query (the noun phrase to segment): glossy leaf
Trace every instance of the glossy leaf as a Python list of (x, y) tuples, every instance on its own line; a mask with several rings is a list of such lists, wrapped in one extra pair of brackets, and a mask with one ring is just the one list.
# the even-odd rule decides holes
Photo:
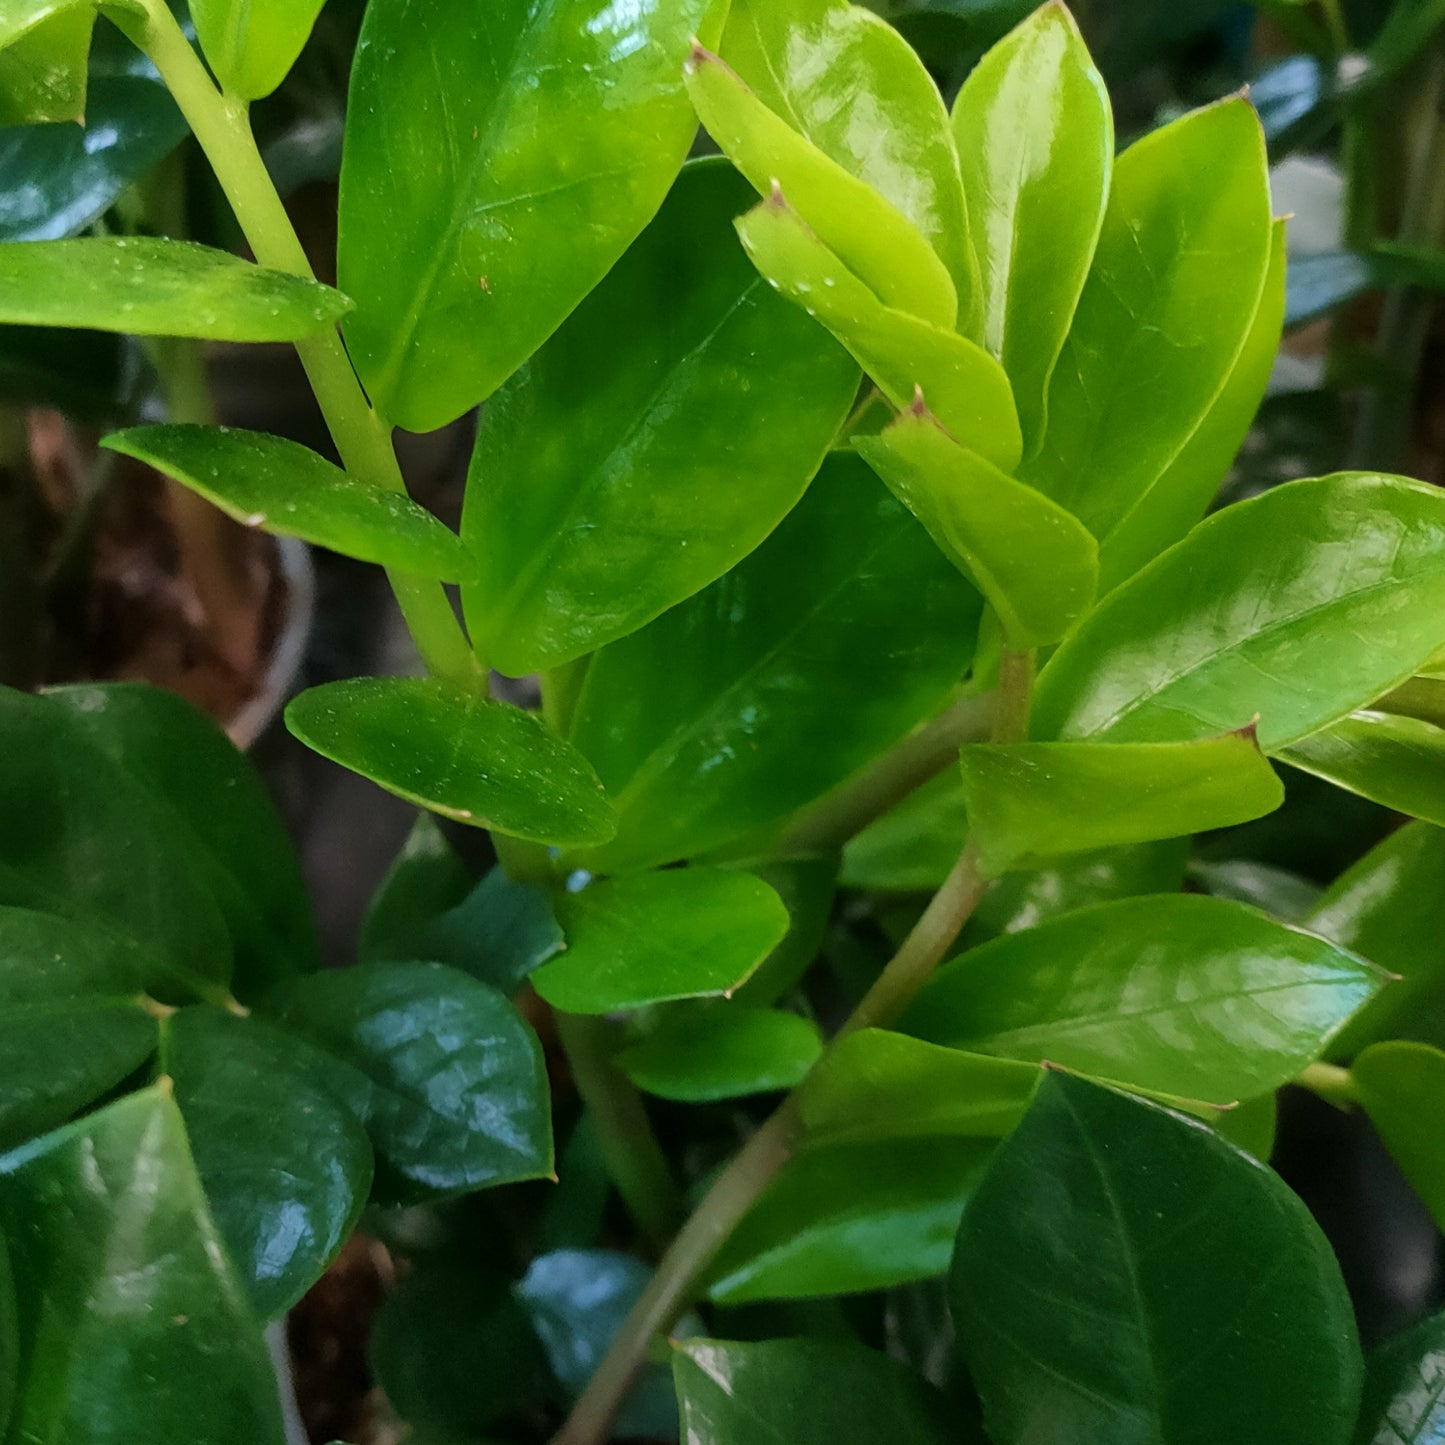
[(1113, 119), (1107, 92), (1068, 11), (1060, 4), (1043, 7), (985, 55), (959, 93), (952, 118), (966, 194), (970, 197), (973, 247), (978, 259), (983, 307), (983, 343), (1002, 360), (1012, 384), (1030, 451), (1043, 440), (1048, 384), (1073, 319), (1103, 223), (1114, 153)]
[(887, 1438), (909, 1445), (960, 1445), (953, 1407), (939, 1391), (894, 1359), (851, 1342), (795, 1339), (736, 1344), (700, 1338), (679, 1343), (673, 1354), (673, 1370), (681, 1410), (683, 1438), (691, 1445), (870, 1445)]
[(880, 195), (911, 221), (948, 267), (959, 298), (960, 330), (974, 335), (979, 307), (978, 273), (969, 248), (969, 217), (947, 115), (937, 88), (918, 56), (890, 23), (861, 6), (841, 0), (732, 0), (720, 55), (761, 101), (819, 150)]
[(761, 548), (711, 588), (593, 659), (579, 702), (572, 740), (595, 766), (619, 808), (619, 838), (593, 858), (598, 867), (614, 871), (682, 858), (778, 819), (825, 792), (934, 712), (971, 659), (979, 600), (912, 518), (856, 458), (838, 455), (828, 462), (803, 501)]
[(909, 313), (944, 330), (952, 330), (959, 314), (959, 299), (950, 272), (915, 224), (872, 186), (854, 176), (773, 111), (724, 62), (701, 46), (695, 46), (687, 63), (686, 82), (696, 111), (713, 140), (764, 197), (779, 186), (823, 244), (886, 305)]
[(1010, 1131), (1024, 1113), (1042, 1076), (1036, 1065), (937, 1046), (903, 1034), (867, 1028), (837, 1041), (804, 1084), (800, 1097), (800, 1111), (809, 1146), (926, 1137), (1000, 1138)]
[(1188, 870), (1188, 879), (1212, 895), (1248, 904), (1289, 923), (1303, 923), (1317, 904), (1323, 891), (1318, 885), (1294, 872), (1246, 858), (1236, 859), (1193, 859)]
[(1118, 160), (1094, 260), (1046, 398), (1048, 425), (1042, 448), (1020, 475), (1078, 515), (1102, 543), (1172, 465), (1216, 403), (1239, 357), (1258, 307), (1270, 256), (1272, 229), (1263, 137), (1248, 101), (1238, 97), (1188, 115), (1135, 143)]
[(406, 0), (384, 0), (367, 8), (351, 84), (340, 196), (340, 284), (360, 305), (344, 330), (365, 388), (383, 416), (411, 430), (428, 431), (455, 419), (493, 391), (536, 349), (604, 275), (656, 212), (691, 144), (697, 126), (681, 80), (691, 37), (715, 35), (722, 19), (713, 0), (645, 0), (621, 7), (610, 0), (570, 0), (540, 8), (526, 0), (508, 0), (485, 9), (434, 7), (422, 15)]
[(777, 1010), (749, 1008), (733, 1004), (690, 1010), (664, 1020), (644, 1038), (617, 1054), (617, 1064), (639, 1088), (658, 1097), (685, 1103), (703, 1103), (789, 1089), (800, 1082), (823, 1052), (819, 1027), (799, 1015)]
[(612, 809), (588, 763), (532, 715), (510, 705), (481, 699), (439, 679), (358, 679), (325, 685), (300, 694), (286, 709), (287, 727), (308, 746), (411, 802), (458, 821), (547, 844), (602, 843), (616, 830)]
[(1439, 1104), (1445, 1085), (1445, 1053), (1421, 1043), (1393, 1041), (1367, 1047), (1354, 1061), (1350, 1071), (1354, 1092), (1398, 1166), (1439, 1226), (1445, 1220), (1445, 1139), (1440, 1126)]
[(1278, 1178), (1194, 1120), (1067, 1076), (1048, 1079), (1029, 1115), (1000, 1149), (963, 1218), (952, 1274), (954, 1317), (995, 1445), (1066, 1435), (1072, 1445), (1217, 1445), (1348, 1445), (1359, 1398), (1361, 1363), (1350, 1301), (1329, 1246), (1301, 1202)]
[(86, 64), (95, 12), (91, 5), (37, 5), (19, 0), (19, 17), (23, 25), (27, 13), (52, 12), (17, 37), (9, 16), (0, 37), (0, 125), (52, 122), (83, 122), (86, 93)]
[(1350, 472), (1288, 484), (1222, 510), (1102, 603), (1057, 652), (1040, 675), (1034, 714), (1034, 734), (1041, 738), (1108, 737), (1111, 741), (1186, 740), (1232, 730), (1258, 716), (1258, 743), (1269, 754), (1327, 726), (1404, 680), (1438, 647), (1445, 596), (1445, 499), (1437, 490), (1400, 478)]
[(144, 462), (204, 497), (240, 523), (279, 535), (292, 536), (350, 557), (441, 581), (459, 581), (469, 567), (459, 539), (431, 514), (404, 495), (356, 480), (305, 446), (272, 435), (192, 424), (138, 427), (109, 435), (102, 445)]
[[(488, 403), (468, 482), (463, 532), (478, 562), (464, 599), (473, 633), (487, 660), (513, 676), (567, 661), (627, 634), (711, 582), (756, 547), (794, 505), (816, 471), (856, 395), (858, 371), (827, 334), (769, 291), (738, 249), (728, 224), (750, 195), (746, 183), (722, 160), (687, 166), (658, 217), (605, 281), (522, 372)], [(599, 375), (596, 357), (606, 354), (609, 366)]]
[(311, 280), (265, 269), (221, 251), (188, 242), (135, 237), (100, 237), (15, 244), (0, 251), (0, 323), (83, 328), (137, 335), (158, 335), (241, 342), (293, 341), (309, 337), (335, 322), (352, 304), (342, 295)]
[(1419, 719), (1372, 711), (1359, 711), (1281, 752), (1281, 760), (1391, 809), (1439, 825), (1445, 825), (1445, 729)]
[(157, 1039), (156, 1019), (144, 1007), (142, 982), (148, 963), (138, 946), (96, 927), (37, 912), (0, 907), (0, 1075), (6, 1082), (0, 1101), (0, 1143), (10, 1146), (53, 1128), (121, 1082), (153, 1052)]
[(808, 1151), (792, 1159), (729, 1238), (712, 1269), (709, 1296), (720, 1303), (737, 1304), (758, 1300), (808, 1298), (875, 1290), (944, 1272), (963, 1207), (989, 1157), (991, 1143), (972, 1139), (925, 1138), (841, 1145)]
[(568, 943), (564, 952), (531, 975), (531, 983), (544, 1000), (569, 1013), (604, 1014), (670, 1000), (731, 994), (759, 965), (786, 934), (790, 919), (781, 899), (765, 883), (749, 874), (720, 869), (690, 868), (597, 882), (558, 897), (555, 908)]
[(436, 964), (377, 963), (321, 973), (283, 983), (267, 1000), (267, 1013), (318, 1049), (313, 1077), (339, 1096), (366, 1127), (378, 1160), (377, 1194), (391, 1203), (549, 1175), (553, 1164), (547, 1081), (537, 1038), (504, 996), (455, 970)]
[(284, 1440), (273, 1372), (257, 1323), (214, 1228), (187, 1147), (184, 1123), (167, 1090), (156, 1086), (0, 1158), (0, 1207), (14, 1275), (21, 1349), (19, 1390), (10, 1426), (16, 1438), (87, 1441), (87, 1445), (231, 1445), (240, 1438), (258, 1445), (279, 1445)]
[(737, 231), (754, 266), (775, 288), (829, 329), (845, 346), (895, 408), (910, 406), (920, 386), (942, 422), (956, 438), (1007, 470), (1018, 465), (1022, 444), (1013, 398), (1004, 369), (985, 351), (969, 339), (883, 303), (868, 286), (853, 275), (810, 229), (779, 188), (770, 197), (736, 221)]
[(1445, 1440), (1445, 1319), (1436, 1314), (1367, 1355), (1363, 1400), (1354, 1445), (1441, 1445)]
[(372, 1151), (360, 1122), (309, 1073), (285, 1035), (257, 1019), (243, 1019), (208, 1008), (189, 1008), (165, 1021), (160, 1065), (174, 1082), (176, 1103), (185, 1122), (192, 1157), (218, 1231), (261, 1319), (277, 1318), (294, 1305), (321, 1275), (353, 1230), (368, 1195), (372, 1173)]
[(1181, 895), (1132, 899), (1088, 908), (969, 951), (940, 971), (908, 1009), (900, 1027), (929, 1041), (1027, 1062), (1050, 1061), (1070, 1069), (1162, 1093), (1222, 1104), (1274, 1090), (1319, 1056), (1342, 1025), (1384, 982), (1380, 970), (1318, 938), (1227, 900)]
[(1015, 481), (983, 458), (955, 442), (928, 411), (922, 394), (914, 407), (877, 437), (857, 439), (855, 448), (922, 523), (953, 564), (977, 586), (998, 617), (1007, 645), (1021, 651), (1055, 642), (1087, 611), (1094, 599), (1097, 577), (1096, 543), (1078, 520), (1033, 488)]
[(962, 750), (963, 799), (984, 872), (990, 876), (1067, 854), (1191, 834), (1241, 823), (1273, 811), (1284, 801), (1284, 787), (1247, 731), (1186, 743), (1046, 743), (966, 745)]
[(190, 0), (189, 10), (207, 62), (226, 92), (243, 101), (253, 101), (271, 94), (291, 70), (309, 36), (325, 0)]

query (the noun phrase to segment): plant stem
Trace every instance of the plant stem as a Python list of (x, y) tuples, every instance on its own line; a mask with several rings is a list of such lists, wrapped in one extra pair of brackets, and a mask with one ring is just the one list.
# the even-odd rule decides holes
[(1343, 54), (1351, 50), (1351, 40), (1340, 0), (1320, 0), (1332, 45), (1338, 54)]
[(560, 1038), (580, 1096), (591, 1121), (607, 1172), (635, 1223), (652, 1246), (659, 1251), (665, 1248), (687, 1216), (686, 1204), (654, 1132), (641, 1095), (612, 1058), (611, 1028), (605, 1019), (556, 1012), (555, 1016)]
[[(656, 1336), (670, 1328), (693, 1300), (706, 1273), (729, 1236), (796, 1151), (804, 1137), (796, 1088), (722, 1172), (669, 1248), (648, 1285), (618, 1331), (607, 1354), (551, 1445), (599, 1445)], [(989, 885), (978, 873), (976, 847), (969, 841), (947, 879), (901, 947), (836, 1036), (841, 1038), (867, 1027), (885, 1027), (895, 1021), (947, 952)], [(995, 704), (994, 740), (1006, 743), (1026, 738), (1032, 689), (1033, 656), (1004, 652)]]
[(1347, 1110), (1356, 1102), (1354, 1083), (1350, 1070), (1339, 1066), (1317, 1062), (1309, 1065), (1297, 1076), (1295, 1082), (1336, 1107)]
[[(246, 104), (220, 91), (162, 0), (149, 0), (144, 21), (118, 21), (156, 66), (207, 157), (260, 265), (315, 280), (314, 273), (256, 146)], [(370, 406), (335, 328), (296, 342), (298, 353), (344, 466), (355, 478), (388, 490), (406, 492), (387, 425)], [(431, 671), (475, 691), (486, 676), (466, 640), (444, 590), (437, 584), (389, 569), (388, 576), (418, 648)]]

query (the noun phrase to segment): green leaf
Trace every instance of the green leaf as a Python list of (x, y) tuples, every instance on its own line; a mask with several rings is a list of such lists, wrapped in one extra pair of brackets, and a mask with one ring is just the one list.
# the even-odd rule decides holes
[(207, 62), (226, 92), (242, 101), (255, 101), (271, 94), (291, 70), (309, 36), (325, 0), (190, 0), (189, 10)]
[(140, 237), (99, 237), (8, 245), (0, 253), (0, 322), (242, 342), (303, 340), (333, 324), (352, 304), (345, 296), (314, 281), (263, 268), (229, 254), (193, 243)]
[(1008, 1133), (1022, 1116), (1039, 1083), (1041, 1071), (1033, 1064), (962, 1052), (889, 1031), (867, 1029), (838, 1040), (805, 1082), (798, 1102), (809, 1146), (926, 1137), (998, 1138)]
[(376, 1194), (387, 1203), (472, 1190), (550, 1175), (553, 1161), (548, 1087), (538, 1039), (503, 995), (451, 968), (431, 963), (374, 963), (321, 973), (283, 983), (266, 1001), (267, 1014), (331, 1058), (318, 1060), (316, 1078), (340, 1097), (365, 1126), (377, 1156)]
[(1445, 1445), (1445, 1318), (1437, 1314), (1367, 1355), (1364, 1394), (1354, 1445)]
[(1038, 864), (1061, 855), (1185, 835), (1245, 822), (1275, 810), (1284, 800), (1284, 786), (1258, 749), (1251, 729), (1186, 743), (1046, 743), (965, 745), (961, 752), (964, 803), (984, 873), (989, 876)]
[(285, 713), (288, 728), (311, 748), (413, 803), (456, 820), (541, 843), (562, 845), (604, 842), (616, 831), (612, 808), (588, 763), (533, 715), (511, 705), (492, 702), (437, 679), (356, 679), (310, 689), (291, 702)]
[(803, 856), (776, 858), (749, 868), (778, 893), (790, 913), (789, 933), (734, 995), (737, 1003), (761, 1008), (779, 1001), (797, 985), (818, 954), (830, 921), (838, 874), (838, 859), (833, 856)]
[(1278, 1096), (1274, 1092), (1240, 1103), (1237, 1107), (1221, 1112), (1210, 1122), (1217, 1134), (1262, 1163), (1267, 1163), (1273, 1152), (1278, 1124)]
[(1347, 1445), (1360, 1393), (1361, 1364), (1351, 1305), (1330, 1247), (1300, 1201), (1279, 1179), (1196, 1121), (1066, 1075), (1047, 1079), (1025, 1121), (1001, 1147), (964, 1215), (951, 1275), (954, 1317), (995, 1445), (1037, 1440), (1188, 1445)]
[(806, 225), (779, 188), (769, 198), (737, 220), (736, 229), (753, 264), (775, 289), (827, 327), (847, 348), (895, 408), (908, 407), (920, 386), (944, 425), (963, 442), (1005, 469), (1017, 466), (1023, 446), (1012, 394), (1003, 368), (982, 348), (964, 337), (882, 303), (871, 289), (851, 273)]
[(0, 39), (0, 125), (76, 122), (84, 123), (86, 95), (86, 66), (95, 12), (90, 5), (62, 5), (36, 6), (28, 0), (19, 0), (20, 18), (48, 9), (52, 14), (14, 39), (13, 20), (7, 17)]
[(691, 1445), (874, 1445), (885, 1438), (911, 1445), (957, 1445), (960, 1439), (951, 1405), (939, 1391), (897, 1361), (852, 1342), (797, 1339), (736, 1343), (700, 1339), (681, 1342), (673, 1352), (673, 1371), (681, 1410), (683, 1438)]
[(1403, 1037), (1445, 1046), (1445, 953), (1439, 942), (1445, 935), (1445, 890), (1438, 885), (1445, 874), (1445, 830), (1415, 822), (1393, 833), (1338, 879), (1305, 921), (1311, 930), (1392, 972), (1396, 979), (1351, 1019), (1330, 1050), (1331, 1058), (1349, 1058), (1365, 1046), (1385, 1037)]
[(354, 558), (435, 580), (456, 582), (468, 572), (469, 562), (457, 536), (406, 495), (376, 487), (351, 477), (308, 448), (285, 439), (254, 432), (197, 425), (163, 425), (129, 429), (106, 436), (101, 445), (148, 464), (196, 492), (244, 525), (302, 540)]
[(1222, 510), (1102, 602), (1055, 654), (1039, 677), (1033, 728), (1039, 738), (1107, 737), (1114, 742), (1188, 740), (1232, 730), (1258, 716), (1258, 743), (1269, 754), (1329, 725), (1406, 679), (1439, 646), (1445, 605), (1445, 498), (1436, 489), (1405, 479), (1356, 472), (1291, 483)]
[(638, 1087), (655, 1096), (683, 1103), (703, 1103), (789, 1089), (802, 1080), (822, 1053), (821, 1033), (815, 1023), (789, 1012), (729, 1004), (685, 1010), (665, 1018), (641, 1040), (618, 1053), (616, 1062)]
[[(738, 249), (728, 225), (751, 192), (725, 160), (689, 164), (654, 223), (559, 332), (486, 407), (468, 482), (462, 531), (477, 561), (464, 598), (477, 645), (490, 662), (513, 676), (567, 662), (631, 632), (717, 578), (758, 545), (794, 505), (817, 470), (857, 393), (858, 371), (827, 334), (771, 292)], [(608, 356), (605, 381), (598, 376), (597, 357)]]
[(176, 1101), (186, 1126), (191, 1153), (217, 1229), (250, 1294), (253, 1309), (263, 1321), (281, 1316), (315, 1283), (349, 1237), (366, 1201), (372, 1177), (372, 1151), (360, 1122), (311, 1075), (286, 1036), (258, 1019), (243, 1019), (203, 1007), (185, 1009), (164, 1023), (160, 1064), (173, 1081)]
[(1291, 1079), (1319, 1055), (1352, 1012), (1369, 999), (1384, 981), (1379, 970), (1326, 942), (1227, 900), (1182, 895), (1122, 900), (1085, 909), (972, 950), (941, 969), (905, 1014), (901, 1027), (922, 1038), (959, 1048), (1036, 1063), (1044, 1059), (1076, 1071), (1158, 1092), (1221, 1104), (1271, 1091)]
[(570, 1013), (603, 1014), (671, 1000), (731, 994), (759, 965), (786, 934), (790, 916), (778, 895), (758, 878), (746, 873), (710, 868), (688, 868), (591, 883), (580, 891), (560, 894), (555, 907), (567, 941), (566, 951), (531, 974), (531, 983), (544, 1000)]
[(962, 793), (961, 774), (948, 767), (854, 837), (845, 845), (840, 882), (847, 887), (905, 891), (932, 891), (939, 887), (957, 860), (967, 836), (967, 816)]
[(38, 912), (0, 907), (0, 1077), (7, 1081), (0, 1102), (0, 1142), (8, 1147), (55, 1127), (120, 1083), (149, 1057), (157, 1045), (157, 1020), (144, 1009), (142, 979), (150, 962), (135, 944), (95, 927)]
[(21, 1346), (19, 1391), (10, 1426), (16, 1439), (85, 1441), (89, 1445), (233, 1445), (237, 1441), (279, 1445), (284, 1439), (273, 1372), (257, 1324), (211, 1220), (188, 1150), (184, 1123), (167, 1089), (153, 1087), (0, 1159), (0, 1216), (10, 1248)]
[(710, 1273), (709, 1297), (725, 1305), (772, 1299), (807, 1298), (876, 1290), (943, 1273), (964, 1205), (990, 1155), (991, 1140), (924, 1138), (841, 1145), (807, 1151), (791, 1160), (728, 1239)]
[(715, 0), (642, 0), (622, 7), (607, 0), (566, 0), (540, 8), (529, 0), (506, 0), (483, 9), (434, 6), (422, 15), (406, 0), (384, 0), (368, 5), (351, 82), (340, 197), (340, 284), (360, 305), (345, 327), (346, 341), (368, 393), (383, 416), (411, 430), (428, 431), (453, 420), (490, 394), (536, 349), (613, 265), (659, 207), (694, 138), (696, 122), (683, 88), (682, 68), (692, 36), (717, 34)]
[(1445, 1084), (1445, 1053), (1419, 1042), (1391, 1041), (1367, 1047), (1354, 1061), (1350, 1069), (1354, 1093), (1410, 1185), (1429, 1210), (1438, 1225), (1445, 1224), (1445, 1141), (1440, 1128), (1439, 1103)]
[(1189, 880), (1211, 895), (1248, 904), (1289, 923), (1303, 923), (1317, 904), (1323, 891), (1317, 884), (1289, 870), (1246, 858), (1236, 859), (1192, 859), (1187, 871)]
[(912, 518), (856, 458), (838, 454), (829, 460), (801, 503), (761, 548), (713, 586), (635, 635), (605, 649), (593, 660), (579, 701), (572, 739), (595, 766), (619, 808), (619, 839), (591, 859), (597, 868), (615, 872), (688, 856), (779, 819), (825, 792), (931, 715), (970, 663), (979, 601)]
[(1258, 308), (1270, 257), (1272, 225), (1264, 143), (1257, 117), (1245, 98), (1236, 97), (1191, 114), (1146, 136), (1119, 157), (1091, 271), (1049, 387), (1044, 445), (1020, 475), (1077, 514), (1103, 544), (1144, 496), (1164, 477), (1214, 406), (1235, 367)]
[(959, 315), (959, 297), (948, 269), (914, 222), (868, 182), (858, 179), (772, 110), (724, 62), (701, 46), (695, 46), (687, 63), (686, 82), (697, 114), (713, 139), (762, 196), (779, 186), (823, 244), (886, 305), (908, 313), (945, 330), (952, 330)]
[(249, 997), (285, 975), (312, 970), (319, 960), (310, 900), (295, 848), (255, 767), (208, 716), (169, 691), (136, 684), (76, 684), (50, 690), (47, 697), (67, 707), (75, 734), (82, 735), (167, 810), (165, 831), (182, 847), (224, 914), (235, 944), (236, 984)]
[(0, 1235), (0, 1433), (6, 1430), (16, 1397), (20, 1347), (14, 1285), (4, 1238)]
[(1445, 729), (1419, 719), (1366, 710), (1359, 711), (1280, 752), (1281, 760), (1391, 809), (1439, 825), (1445, 824)]
[(1073, 319), (1103, 223), (1114, 153), (1113, 121), (1107, 91), (1069, 12), (1061, 4), (1044, 6), (986, 54), (960, 91), (951, 117), (966, 191), (972, 208), (972, 241), (981, 277), (984, 345), (1002, 360), (1010, 378), (1030, 452), (1043, 440), (1048, 384)]
[(978, 274), (969, 247), (969, 217), (947, 115), (937, 88), (920, 59), (892, 25), (866, 9), (840, 0), (732, 0), (720, 54), (758, 98), (811, 144), (907, 217), (948, 267), (958, 295), (961, 330), (973, 335), (979, 308)]

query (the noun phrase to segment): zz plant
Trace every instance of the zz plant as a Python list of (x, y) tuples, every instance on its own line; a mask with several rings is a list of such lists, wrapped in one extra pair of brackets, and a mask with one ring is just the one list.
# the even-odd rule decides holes
[[(1221, 100), (1117, 150), (1107, 92), (1066, 9), (1047, 4), (983, 57), (949, 114), (923, 65), (884, 20), (843, 0), (369, 1), (354, 65), (339, 199), (339, 290), (318, 284), (252, 140), (247, 106), (279, 85), (304, 44), (320, 0), (191, 0), (195, 41), (162, 0), (2, 0), (0, 66), (9, 121), (79, 115), (96, 14), (149, 56), (211, 163), (256, 261), (165, 238), (98, 234), (0, 248), (0, 322), (297, 346), (342, 466), (278, 437), (168, 423), (107, 438), (246, 522), (385, 566), (429, 675), (337, 681), (299, 694), (286, 719), (304, 743), (424, 810), (370, 915), (356, 966), (321, 972), (297, 862), (249, 764), (180, 701), (125, 684), (0, 695), (0, 1233), (0, 1431), (6, 1441), (275, 1445), (283, 1429), (260, 1330), (304, 1295), (359, 1221), (488, 1220), (489, 1241), (419, 1262), (376, 1324), (375, 1367), (420, 1439), (601, 1441), (611, 1430), (716, 1445), (857, 1441), (1325, 1445), (1445, 1441), (1436, 1400), (1445, 1322), (1428, 1322), (1365, 1365), (1336, 1257), (1269, 1159), (1276, 1093), (1292, 1082), (1367, 1113), (1426, 1204), (1445, 1222), (1440, 881), (1445, 863), (1445, 495), (1410, 479), (1357, 472), (1297, 481), (1204, 517), (1266, 387), (1284, 312), (1284, 222), (1273, 219), (1261, 130), (1246, 97)], [(1414, 817), (1318, 897), (1253, 907), (1189, 863), (1192, 837), (1268, 815), (1285, 797), (1277, 763)], [(391, 437), (447, 425), (483, 402), (459, 537), (406, 496)], [(556, 1162), (541, 1021), (582, 1101), (559, 1095), (566, 1147)], [(490, 671), (540, 679), (540, 712), (488, 698)], [(485, 828), (501, 865), (474, 879), (453, 844)], [(520, 1206), (470, 1215), (442, 1203), (508, 1184)], [(700, 123), (721, 155), (688, 160)], [(444, 1376), (442, 1337), (472, 1352)]]

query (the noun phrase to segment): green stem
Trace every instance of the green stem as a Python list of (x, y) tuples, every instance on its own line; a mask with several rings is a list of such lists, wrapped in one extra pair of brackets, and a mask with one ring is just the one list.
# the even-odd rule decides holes
[(588, 1113), (607, 1172), (635, 1223), (652, 1246), (661, 1252), (686, 1218), (686, 1207), (663, 1150), (655, 1135), (642, 1096), (613, 1060), (611, 1028), (606, 1019), (555, 1013), (559, 1034), (578, 1092)]
[(1351, 1072), (1347, 1068), (1320, 1062), (1309, 1064), (1294, 1081), (1336, 1107), (1347, 1110), (1358, 1101)]
[[(144, 22), (124, 21), (128, 34), (154, 63), (206, 155), (260, 265), (314, 279), (309, 262), (256, 146), (245, 103), (219, 90), (162, 0), (149, 0)], [(345, 468), (356, 478), (389, 490), (406, 492), (386, 422), (370, 407), (336, 329), (296, 342), (296, 348)], [(388, 576), (418, 648), (431, 671), (475, 691), (484, 676), (441, 586), (391, 569)]]
[(1343, 54), (1351, 50), (1351, 40), (1340, 0), (1320, 0), (1332, 45), (1338, 54)]
[[(656, 1336), (670, 1329), (695, 1298), (706, 1272), (735, 1228), (798, 1149), (804, 1134), (796, 1089), (724, 1169), (665, 1254), (648, 1285), (618, 1331), (608, 1353), (551, 1445), (596, 1445), (607, 1437), (608, 1427)], [(839, 1032), (838, 1039), (867, 1027), (886, 1027), (896, 1019), (944, 957), (987, 889), (987, 882), (979, 876), (976, 847), (970, 842), (905, 942)], [(1001, 664), (999, 690), (995, 700), (995, 742), (1019, 741), (1026, 737), (1033, 679), (1033, 655), (1005, 653)]]

